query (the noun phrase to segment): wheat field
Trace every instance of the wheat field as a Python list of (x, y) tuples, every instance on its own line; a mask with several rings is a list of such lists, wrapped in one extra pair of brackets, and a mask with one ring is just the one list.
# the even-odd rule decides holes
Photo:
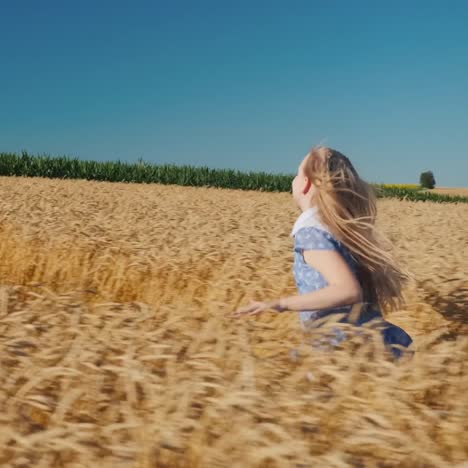
[(394, 243), (397, 255), (416, 278), (405, 290), (406, 308), (387, 315), (387, 319), (405, 328), (414, 338), (415, 355), (397, 363), (388, 358), (374, 329), (365, 330), (371, 341), (354, 336), (337, 348), (312, 348), (309, 343), (316, 331), (302, 332), (295, 312), (232, 319), (228, 314), (251, 299), (270, 299), (296, 293), (293, 277), (293, 240), (289, 235), (298, 213), (290, 194), (172, 186), (0, 177), (0, 466), (11, 467), (364, 467), (462, 467), (468, 460), (468, 339), (467, 335), (468, 291), (468, 205), (379, 200), (379, 225)]
[(445, 195), (456, 196), (468, 196), (468, 188), (456, 188), (440, 187), (436, 187), (436, 188), (429, 190), (427, 192)]

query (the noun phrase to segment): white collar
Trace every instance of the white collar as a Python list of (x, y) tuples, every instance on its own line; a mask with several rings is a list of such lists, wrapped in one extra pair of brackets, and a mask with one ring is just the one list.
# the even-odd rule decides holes
[(318, 207), (311, 207), (304, 211), (300, 215), (297, 219), (294, 225), (290, 236), (294, 237), (299, 230), (304, 227), (316, 227), (326, 231), (328, 230), (320, 221), (318, 217)]

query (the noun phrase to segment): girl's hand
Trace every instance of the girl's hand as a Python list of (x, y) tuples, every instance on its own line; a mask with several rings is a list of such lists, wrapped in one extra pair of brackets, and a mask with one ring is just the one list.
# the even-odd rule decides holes
[(240, 317), (244, 315), (256, 315), (264, 311), (269, 310), (281, 311), (284, 310), (282, 307), (280, 307), (279, 301), (264, 302), (255, 301), (251, 301), (249, 305), (240, 308), (231, 315), (233, 317)]

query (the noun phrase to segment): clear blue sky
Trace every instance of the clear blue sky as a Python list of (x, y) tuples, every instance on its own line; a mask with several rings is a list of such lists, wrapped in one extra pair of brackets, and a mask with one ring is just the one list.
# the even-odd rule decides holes
[(0, 1), (0, 151), (77, 156), (82, 159), (136, 161), (140, 157), (149, 162), (199, 165), (292, 174), (310, 146), (322, 142), (347, 154), (365, 179), (376, 182), (403, 183), (418, 182), (422, 170), (432, 170), (439, 186), (468, 186), (468, 1), (364, 1), (352, 0), (292, 1), (136, 1)]

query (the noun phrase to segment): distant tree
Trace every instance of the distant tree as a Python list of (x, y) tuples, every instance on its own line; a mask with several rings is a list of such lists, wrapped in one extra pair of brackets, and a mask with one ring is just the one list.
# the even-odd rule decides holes
[(433, 174), (432, 171), (427, 171), (420, 174), (420, 185), (424, 188), (433, 189), (435, 186), (436, 182)]

